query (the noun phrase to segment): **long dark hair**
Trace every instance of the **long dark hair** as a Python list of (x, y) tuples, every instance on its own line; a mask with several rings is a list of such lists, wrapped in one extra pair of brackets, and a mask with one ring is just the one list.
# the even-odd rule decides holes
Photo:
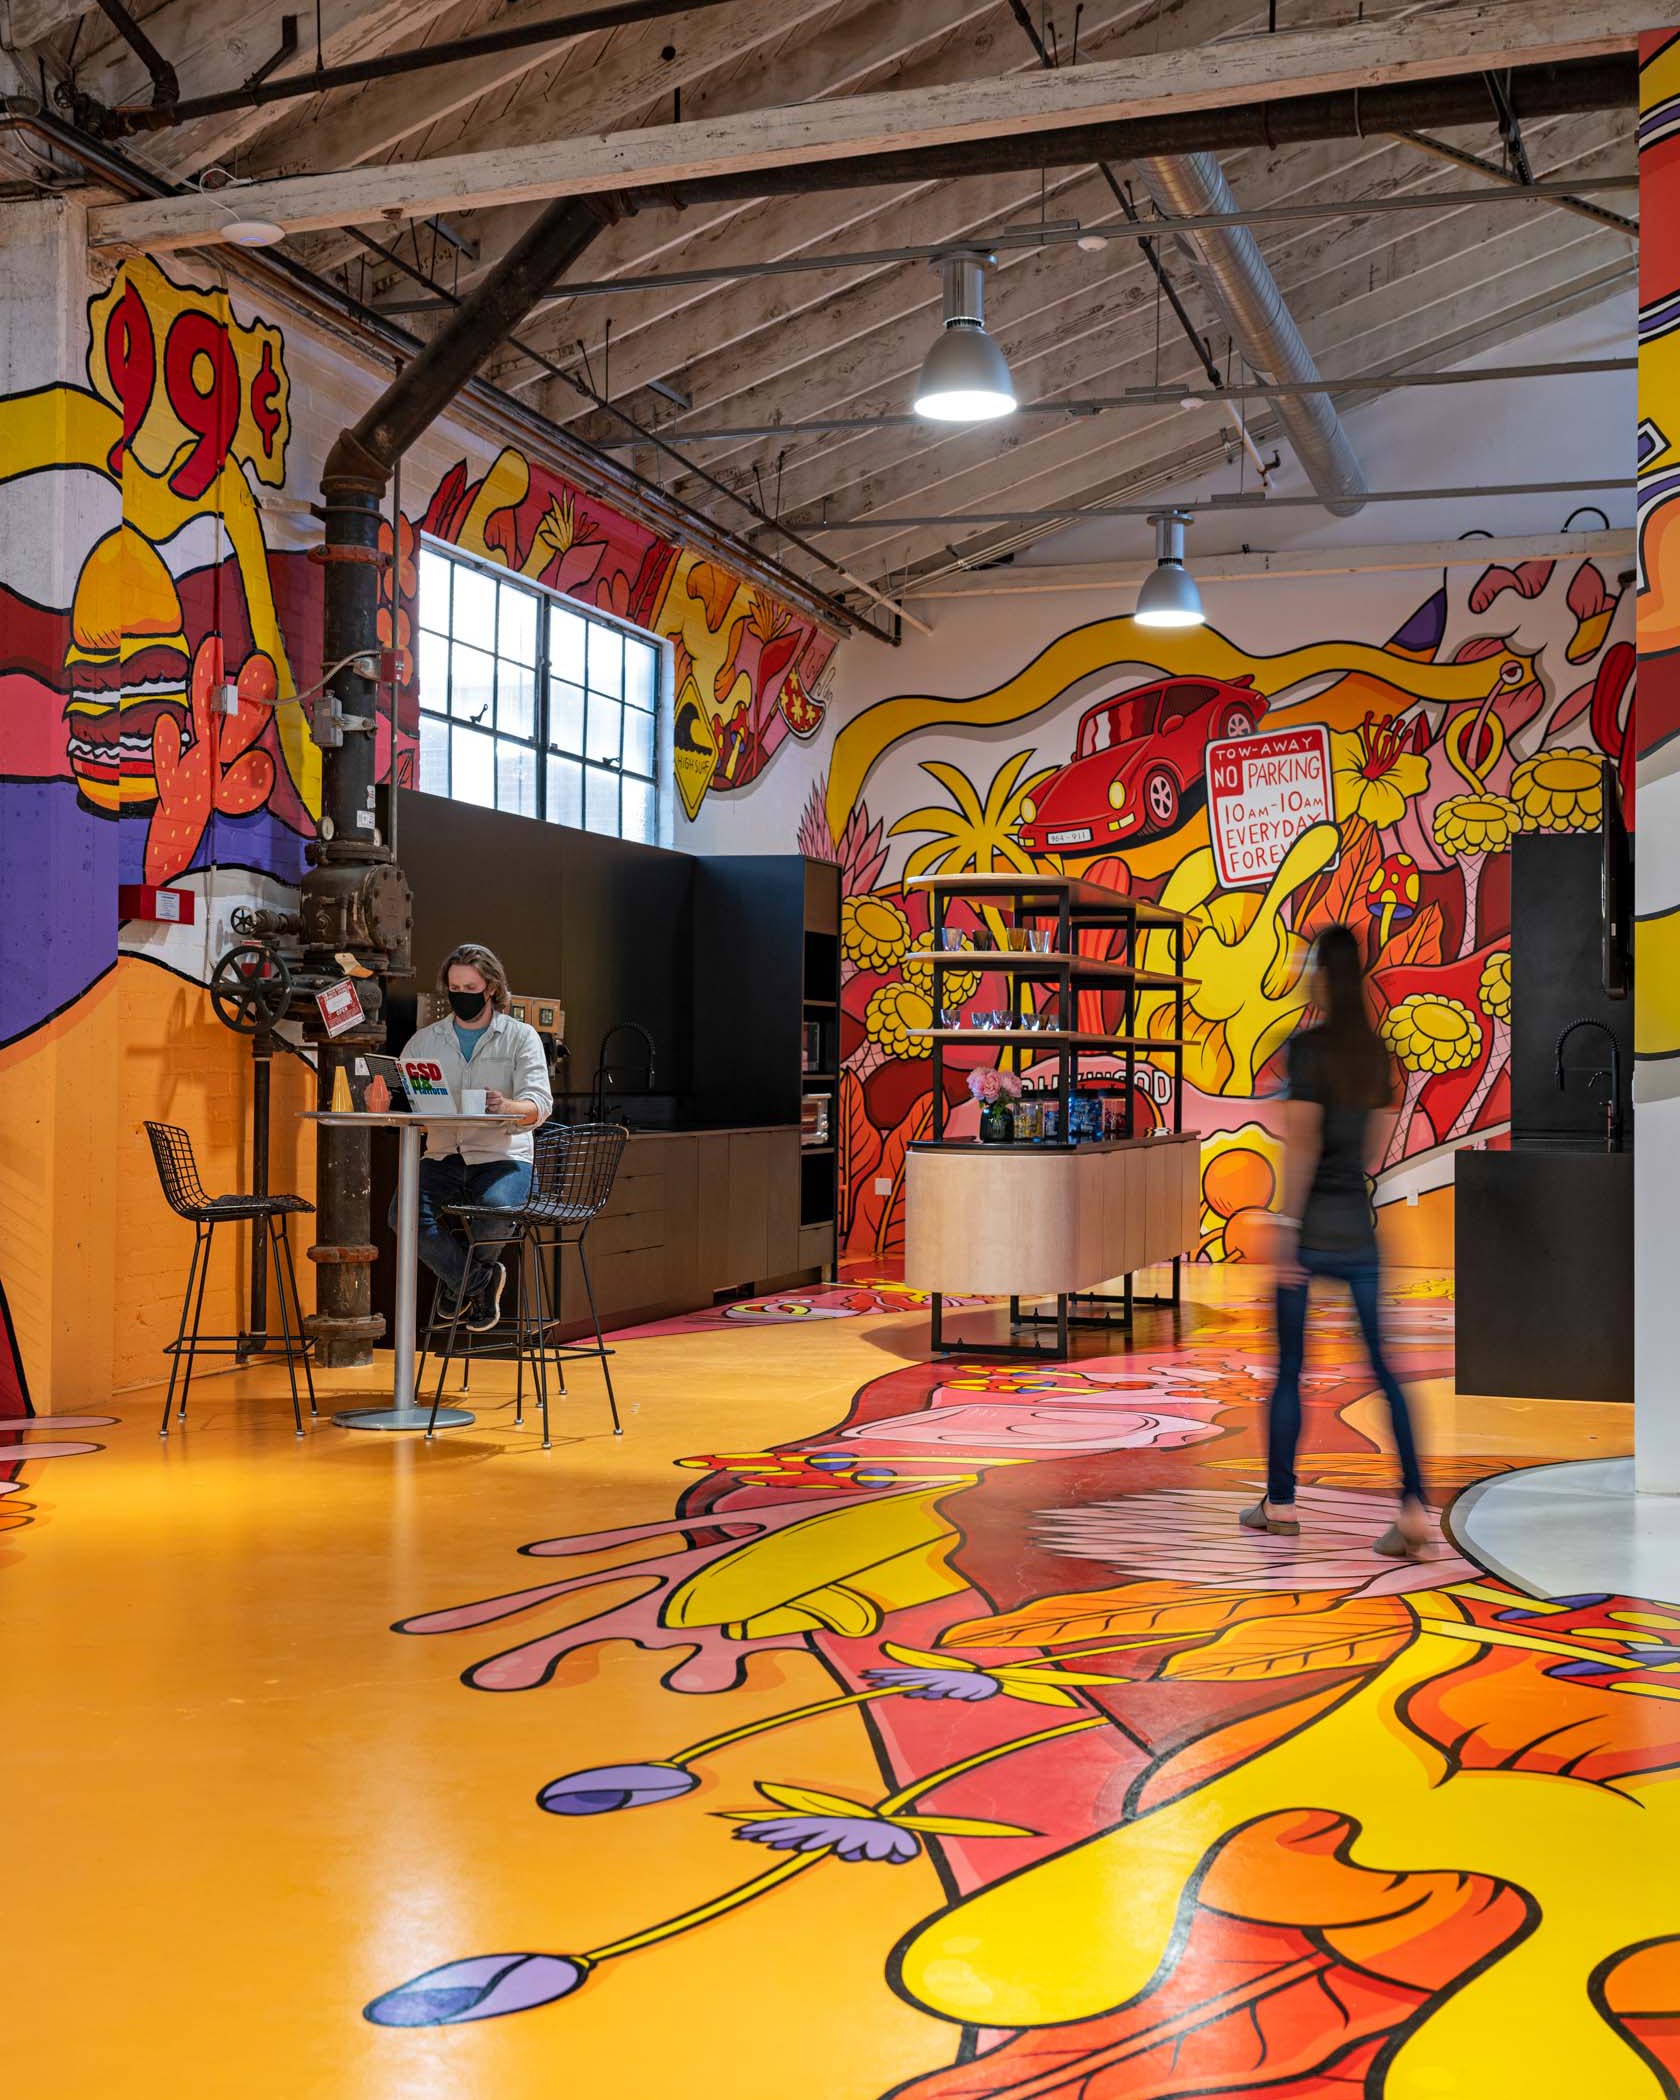
[(1393, 1095), (1392, 1069), (1384, 1045), (1371, 1024), (1365, 998), (1363, 961), (1358, 941), (1347, 925), (1337, 924), (1324, 929), (1315, 944), (1312, 958), (1318, 974), (1319, 1034), (1329, 1092), (1336, 1106), (1374, 1111), (1390, 1105)]

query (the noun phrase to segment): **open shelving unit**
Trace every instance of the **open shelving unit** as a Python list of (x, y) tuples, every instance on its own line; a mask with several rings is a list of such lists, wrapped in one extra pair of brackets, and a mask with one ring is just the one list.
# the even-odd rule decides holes
[[(1114, 1155), (1113, 1168), (1145, 1183), (1140, 1161), (1118, 1158), (1149, 1148), (1136, 1132), (1138, 1059), (1165, 1054), (1171, 1062), (1170, 1132), (1183, 1141), (1186, 921), (1179, 912), (1074, 877), (998, 874), (923, 878), (910, 884), (929, 897), (935, 1014), (951, 1011), (943, 992), (947, 975), (995, 972), (1008, 978), (1008, 1023), (997, 1027), (937, 1026), (917, 1033), (932, 1046), (932, 1135), (916, 1152), (972, 1156), (984, 1150), (1012, 1177), (1010, 1202), (1024, 1201), (1015, 1162), (1035, 1156), (1069, 1165), (1075, 1156)], [(1018, 1071), (1049, 1052), (1055, 1054), (1059, 1141), (980, 1147), (948, 1140), (945, 1053), (951, 1045), (1002, 1046)], [(1071, 1326), (1130, 1327), (1135, 1304), (1179, 1304), (1183, 1236), (1171, 1256), (1171, 1294), (1146, 1300), (1134, 1292), (1132, 1265), (1125, 1266), (1123, 1294), (1118, 1299), (1087, 1288), (1055, 1290), (1055, 1314), (1023, 1310), (1021, 1293), (1010, 1291), (1010, 1329), (1055, 1327), (1054, 1351), (1034, 1342), (985, 1345), (944, 1339), (942, 1291), (929, 1291), (934, 1352), (1035, 1357), (1066, 1353)], [(1112, 1143), (1069, 1143), (1071, 1105), (1081, 1086), (1081, 1059), (1098, 1053), (1123, 1061), (1124, 1129)], [(1006, 908), (1025, 937), (1043, 939), (1042, 949), (945, 947), (947, 906), (958, 900)], [(1169, 1037), (1139, 1033), (1138, 995), (1152, 990), (1173, 993), (1173, 1028)], [(1078, 1027), (1080, 991), (1117, 995), (1121, 1011), (1113, 1032)], [(1027, 1027), (1027, 988), (1036, 983), (1055, 988), (1057, 1028)], [(1142, 967), (1139, 938), (1150, 930), (1171, 935), (1173, 968), (1167, 972)], [(1119, 952), (1100, 958), (1080, 954), (1079, 935), (1097, 929), (1120, 934)], [(1187, 1214), (1183, 1187), (1163, 1194), (1161, 1229), (1171, 1235)], [(1148, 1233), (1110, 1234), (1113, 1247), (1148, 1247)], [(1155, 1266), (1154, 1256), (1134, 1266)], [(1183, 1160), (1174, 1169), (1183, 1182)]]
[[(922, 878), (907, 885), (929, 894), (935, 1013), (945, 1012), (944, 975), (996, 970), (1010, 977), (1010, 1026), (993, 1028), (934, 1028), (917, 1033), (933, 1044), (933, 1143), (943, 1142), (947, 1110), (943, 1052), (950, 1044), (1002, 1044), (1012, 1049), (1019, 1072), (1026, 1047), (1058, 1052), (1057, 1092), (1061, 1132), (1066, 1133), (1083, 1054), (1121, 1054), (1125, 1061), (1126, 1136), (1134, 1136), (1136, 1060), (1140, 1054), (1169, 1052), (1172, 1060), (1172, 1129), (1182, 1131), (1186, 927), (1182, 913), (1071, 877), (974, 875)], [(1053, 921), (1052, 946), (1044, 952), (943, 947), (946, 905), (956, 899), (1010, 906), (1018, 926)], [(1076, 1017), (1080, 989), (1118, 992), (1124, 1005), (1120, 1027), (1112, 1034), (1065, 1026)], [(1174, 1027), (1170, 1038), (1139, 1035), (1136, 1026), (1137, 994), (1157, 988), (1174, 992)], [(1023, 988), (1034, 981), (1056, 988), (1061, 1029), (1023, 1028)], [(1144, 930), (1167, 930), (1172, 934), (1174, 970), (1169, 973), (1144, 970), (1138, 959), (1138, 937)], [(1086, 930), (1118, 930), (1126, 944), (1122, 955), (1096, 959), (1078, 953), (1077, 935)]]

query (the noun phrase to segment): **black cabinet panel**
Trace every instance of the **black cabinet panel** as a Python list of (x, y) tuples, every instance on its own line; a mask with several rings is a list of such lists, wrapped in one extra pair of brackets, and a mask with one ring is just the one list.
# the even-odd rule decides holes
[(1630, 1403), (1633, 1397), (1633, 1155), (1529, 1147), (1506, 1152), (1461, 1151), (1455, 1160), (1456, 1320), (1456, 1385), (1461, 1393)]
[(1621, 1048), (1623, 1142), (1631, 1144), (1632, 1000), (1610, 1000), (1603, 992), (1601, 883), (1602, 843), (1597, 833), (1560, 836), (1525, 834), (1514, 840), (1512, 868), (1512, 1142), (1604, 1144), (1607, 1081), (1591, 1088), (1584, 1068), (1608, 1064), (1608, 1045), (1598, 1031), (1582, 1031), (1568, 1045), (1566, 1087), (1558, 1089), (1554, 1051), (1560, 1032), (1575, 1018), (1593, 1018), (1613, 1029)]

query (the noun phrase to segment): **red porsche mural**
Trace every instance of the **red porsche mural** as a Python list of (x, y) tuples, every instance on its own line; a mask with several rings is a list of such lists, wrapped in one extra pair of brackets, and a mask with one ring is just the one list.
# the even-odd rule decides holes
[(1184, 677), (1167, 679), (1109, 697), (1081, 715), (1073, 759), (1045, 783), (1038, 796), (1023, 803), (1018, 839), (1029, 852), (1080, 857), (1171, 832), (1181, 820), (1185, 799), (1201, 778), (1205, 748), (1210, 741), (1253, 733), (1268, 704), (1246, 675), (1233, 681)]

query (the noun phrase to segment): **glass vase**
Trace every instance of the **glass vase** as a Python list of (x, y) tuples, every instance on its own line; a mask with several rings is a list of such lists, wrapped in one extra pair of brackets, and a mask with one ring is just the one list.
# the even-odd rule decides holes
[(1011, 1144), (1014, 1136), (1014, 1120), (1010, 1105), (1002, 1100), (982, 1106), (980, 1118), (980, 1137), (983, 1144)]

